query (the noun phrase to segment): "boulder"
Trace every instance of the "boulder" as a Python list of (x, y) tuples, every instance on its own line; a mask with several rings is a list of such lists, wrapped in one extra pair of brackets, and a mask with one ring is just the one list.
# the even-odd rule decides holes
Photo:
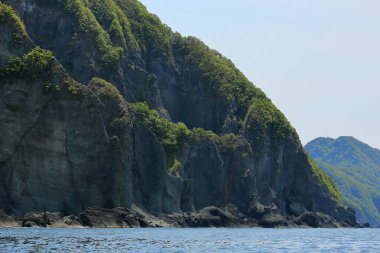
[(77, 216), (73, 215), (68, 215), (70, 216), (66, 216), (62, 218), (61, 222), (67, 226), (72, 227), (82, 227), (82, 225), (80, 221)]
[(311, 212), (307, 211), (302, 214), (293, 221), (298, 225), (303, 225), (315, 228), (319, 227), (330, 228), (335, 228), (339, 226), (340, 226), (333, 218), (325, 214), (324, 214), (317, 212)]
[(295, 220), (297, 224), (302, 225), (306, 225), (312, 227), (317, 227), (319, 226), (321, 222), (320, 217), (317, 216), (316, 213), (310, 212), (305, 212)]
[(35, 213), (31, 212), (24, 215), (22, 227), (30, 227), (35, 226), (46, 227), (52, 225), (57, 222), (60, 221), (61, 217), (62, 217), (60, 213), (56, 212), (56, 213), (47, 212), (41, 213)]
[(237, 208), (230, 205), (228, 205), (225, 211), (221, 209), (213, 206), (205, 208), (196, 213), (188, 213), (184, 214), (182, 219), (178, 219), (178, 223), (183, 227), (234, 227), (253, 226), (257, 226), (257, 224), (254, 220), (247, 217), (238, 211)]
[(289, 225), (289, 223), (285, 217), (279, 214), (274, 213), (270, 213), (263, 216), (259, 221), (259, 225), (266, 228), (284, 227)]
[(28, 228), (33, 227), (39, 227), (39, 225), (34, 222), (30, 221), (25, 221), (27, 222), (23, 222), (22, 226), (25, 227), (30, 227)]
[(141, 227), (137, 219), (135, 214), (130, 210), (126, 208), (116, 208), (112, 209), (96, 208), (89, 208), (79, 214), (78, 218), (83, 226), (89, 227), (104, 228), (128, 228)]
[(248, 211), (248, 214), (252, 217), (257, 219), (261, 219), (264, 216), (269, 214), (278, 213), (278, 209), (276, 205), (272, 203), (271, 205), (264, 205), (258, 202), (252, 202)]

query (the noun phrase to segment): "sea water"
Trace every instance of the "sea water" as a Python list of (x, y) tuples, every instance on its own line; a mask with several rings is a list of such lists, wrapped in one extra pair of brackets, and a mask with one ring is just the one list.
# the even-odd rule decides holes
[(182, 229), (171, 228), (167, 229), (159, 228), (137, 229), (82, 229), (30, 228), (0, 229), (0, 252), (376, 252), (380, 252), (380, 229), (273, 229), (251, 228), (236, 229), (226, 228)]

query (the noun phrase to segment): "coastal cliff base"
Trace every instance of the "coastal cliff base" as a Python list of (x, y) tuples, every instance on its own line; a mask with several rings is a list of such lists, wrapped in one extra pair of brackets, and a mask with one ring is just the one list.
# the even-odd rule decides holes
[(223, 209), (215, 207), (208, 207), (196, 212), (188, 212), (166, 215), (153, 215), (145, 212), (137, 207), (130, 209), (121, 207), (112, 209), (96, 208), (89, 208), (77, 215), (64, 216), (58, 212), (27, 213), (21, 218), (17, 219), (8, 215), (4, 212), (0, 210), (0, 227), (41, 227), (64, 228), (136, 228), (161, 227), (191, 228), (214, 227), (228, 227), (232, 228), (243, 227), (287, 228), (305, 227), (320, 228), (364, 227), (357, 224), (353, 224), (348, 221), (344, 222), (338, 222), (329, 216), (315, 211), (315, 213), (306, 211), (298, 216), (294, 216), (284, 217), (273, 209), (268, 208), (262, 209), (263, 213), (257, 213), (255, 218), (240, 213), (235, 206), (230, 205)]

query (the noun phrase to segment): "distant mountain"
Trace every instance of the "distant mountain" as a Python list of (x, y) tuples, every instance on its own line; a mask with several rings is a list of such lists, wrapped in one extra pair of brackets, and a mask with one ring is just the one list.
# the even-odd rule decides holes
[(366, 144), (352, 137), (340, 137), (336, 139), (328, 138), (318, 138), (312, 141), (305, 146), (310, 155), (317, 163), (335, 182), (343, 195), (346, 204), (355, 208), (357, 212), (357, 218), (361, 223), (368, 222), (374, 225), (380, 225), (380, 150), (373, 148)]

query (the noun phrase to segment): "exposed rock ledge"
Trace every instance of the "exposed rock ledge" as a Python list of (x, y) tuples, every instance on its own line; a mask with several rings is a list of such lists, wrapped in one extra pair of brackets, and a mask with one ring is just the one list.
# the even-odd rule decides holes
[(291, 216), (286, 218), (272, 210), (268, 209), (254, 218), (247, 217), (238, 211), (236, 207), (232, 206), (227, 206), (225, 210), (215, 207), (208, 207), (196, 212), (177, 214), (154, 216), (146, 213), (138, 208), (131, 209), (125, 208), (104, 209), (102, 208), (89, 208), (78, 215), (63, 216), (59, 213), (43, 212), (45, 213), (28, 213), (20, 220), (16, 220), (0, 210), (0, 227), (56, 227), (60, 228), (71, 227), (110, 228), (131, 228), (162, 227), (196, 228), (203, 227), (265, 227), (269, 228), (290, 227), (321, 227), (328, 228), (351, 227), (359, 227), (361, 226), (337, 222), (330, 217), (320, 213), (304, 212), (297, 217)]

